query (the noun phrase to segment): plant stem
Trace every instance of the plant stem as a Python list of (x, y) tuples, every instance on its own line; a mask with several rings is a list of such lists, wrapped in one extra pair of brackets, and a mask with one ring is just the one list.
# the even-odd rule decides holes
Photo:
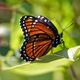
[(73, 66), (71, 66), (70, 69), (72, 74), (75, 79), (76, 80), (80, 80), (77, 75), (75, 71)]

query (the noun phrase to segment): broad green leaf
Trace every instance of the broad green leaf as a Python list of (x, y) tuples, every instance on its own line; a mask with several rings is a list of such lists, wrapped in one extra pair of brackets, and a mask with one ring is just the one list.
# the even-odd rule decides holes
[[(75, 60), (74, 58), (74, 61), (71, 59), (70, 54), (74, 54), (73, 53), (74, 52), (70, 52), (69, 49), (65, 49), (65, 50), (60, 51), (56, 53), (47, 55), (42, 57), (38, 60), (34, 61), (30, 63), (26, 63), (12, 67), (8, 68), (4, 68), (1, 72), (0, 70), (0, 79), (3, 80), (67, 80), (65, 79), (64, 79), (63, 75), (65, 75), (62, 73), (66, 72), (67, 69), (72, 65)], [(74, 47), (75, 52), (79, 47), (76, 49), (76, 47)], [(75, 55), (72, 55), (73, 58), (74, 56), (75, 58), (76, 52), (74, 53)], [(56, 76), (60, 76), (60, 79), (58, 77)], [(77, 51), (78, 57), (79, 55)], [(67, 76), (66, 74), (65, 77)]]

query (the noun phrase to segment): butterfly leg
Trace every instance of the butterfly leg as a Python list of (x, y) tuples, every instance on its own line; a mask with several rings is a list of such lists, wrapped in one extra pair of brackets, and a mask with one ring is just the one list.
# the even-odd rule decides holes
[(65, 43), (62, 38), (61, 41), (61, 42), (64, 48), (66, 48)]

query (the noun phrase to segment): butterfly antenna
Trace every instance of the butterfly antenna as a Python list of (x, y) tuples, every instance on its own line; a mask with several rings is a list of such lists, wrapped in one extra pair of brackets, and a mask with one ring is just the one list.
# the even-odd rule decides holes
[[(68, 25), (65, 26), (65, 28), (63, 28), (61, 33), (61, 37), (62, 37), (63, 33), (65, 30), (68, 29), (70, 26), (73, 25), (73, 23), (75, 22), (76, 19), (76, 17), (72, 18), (72, 20), (68, 23)], [(58, 21), (55, 19), (55, 17), (53, 17), (56, 21), (58, 23)], [(60, 25), (60, 24), (59, 24)], [(60, 27), (61, 27), (61, 26)]]
[(75, 18), (73, 18), (67, 26), (66, 28), (66, 25), (62, 32), (69, 28), (72, 24), (73, 26), (73, 24), (75, 20)]

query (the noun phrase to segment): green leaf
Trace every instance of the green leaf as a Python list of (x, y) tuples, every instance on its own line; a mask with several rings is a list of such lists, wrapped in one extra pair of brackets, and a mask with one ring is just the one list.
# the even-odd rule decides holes
[(78, 48), (74, 56), (75, 61), (76, 59), (80, 59), (80, 48)]
[[(80, 46), (78, 46), (73, 48), (67, 49), (65, 49), (56, 53), (47, 55), (42, 57), (38, 60), (34, 61), (30, 63), (29, 62), (27, 63), (23, 63), (23, 64), (8, 68), (4, 68), (4, 69), (0, 71), (0, 79), (3, 80), (66, 80), (68, 79), (63, 79), (69, 75), (64, 75), (65, 72), (66, 74), (67, 69), (72, 65), (75, 60), (74, 58), (78, 58), (76, 57), (80, 56), (79, 49), (80, 51)], [(70, 51), (72, 50), (75, 50), (71, 52)], [(71, 79), (69, 76), (70, 80), (71, 80)], [(75, 55), (70, 55), (73, 54)], [(75, 51), (75, 54), (74, 52)], [(58, 76), (60, 77), (57, 77)]]

